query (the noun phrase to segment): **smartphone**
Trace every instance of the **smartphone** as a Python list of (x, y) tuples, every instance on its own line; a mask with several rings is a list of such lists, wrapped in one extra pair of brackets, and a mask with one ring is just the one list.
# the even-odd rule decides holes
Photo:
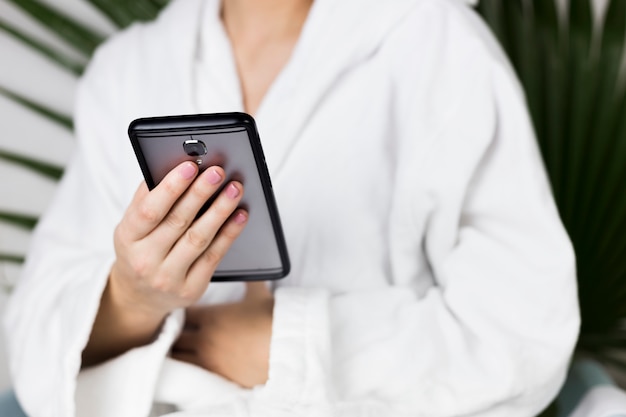
[[(269, 174), (254, 119), (246, 113), (206, 114), (143, 118), (132, 121), (128, 130), (131, 143), (148, 187), (151, 191), (171, 170), (184, 161), (191, 161), (197, 164), (201, 172), (211, 166), (220, 165), (226, 172), (226, 185), (230, 179), (240, 181), (244, 186), (244, 196), (240, 204), (250, 215), (243, 231), (233, 244), (215, 271), (212, 281), (243, 281), (281, 279), (289, 273), (290, 265), (287, 249)], [(198, 217), (211, 205), (210, 199), (199, 212)]]

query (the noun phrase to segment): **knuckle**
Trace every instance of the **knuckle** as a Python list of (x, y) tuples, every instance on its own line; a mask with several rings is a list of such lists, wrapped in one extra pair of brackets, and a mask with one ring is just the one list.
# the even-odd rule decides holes
[(169, 196), (173, 197), (177, 197), (180, 193), (179, 189), (176, 182), (168, 178), (167, 178), (160, 184), (162, 184), (162, 188)]
[(203, 249), (208, 246), (211, 240), (208, 236), (194, 228), (188, 228), (186, 234), (186, 238), (192, 247), (200, 249)]
[(199, 182), (193, 184), (193, 185), (189, 190), (189, 191), (195, 199), (200, 200), (205, 200), (211, 196), (214, 192), (214, 190), (207, 189), (207, 187), (203, 187), (201, 181), (197, 181)]
[(195, 292), (188, 288), (185, 288), (181, 290), (179, 294), (179, 298), (187, 305), (189, 305), (194, 304), (197, 300), (198, 302), (199, 297)]
[(154, 278), (151, 283), (151, 288), (156, 291), (162, 293), (169, 293), (174, 290), (171, 277), (161, 274)]
[(240, 227), (232, 227), (234, 225), (229, 225), (230, 227), (224, 227), (220, 232), (221, 235), (225, 237), (228, 241), (233, 241), (238, 237), (242, 230), (242, 228)]
[(139, 258), (139, 257), (130, 261), (130, 268), (135, 276), (142, 278), (146, 278), (149, 274), (150, 268), (150, 262), (145, 258)]
[(206, 263), (212, 266), (217, 266), (221, 260), (223, 256), (224, 255), (220, 252), (214, 249), (210, 250), (207, 250), (203, 253), (202, 257), (205, 263)]
[(189, 226), (190, 222), (189, 220), (173, 212), (172, 211), (165, 219), (166, 224), (167, 224), (172, 228), (176, 230), (183, 230), (187, 228)]
[(141, 220), (151, 223), (153, 223), (157, 222), (159, 218), (159, 214), (158, 211), (153, 208), (149, 206), (144, 204), (139, 209), (139, 213), (138, 213)]
[(236, 202), (223, 201), (225, 199), (219, 199), (214, 206), (214, 210), (215, 216), (221, 219), (226, 219), (233, 213), (237, 206)]

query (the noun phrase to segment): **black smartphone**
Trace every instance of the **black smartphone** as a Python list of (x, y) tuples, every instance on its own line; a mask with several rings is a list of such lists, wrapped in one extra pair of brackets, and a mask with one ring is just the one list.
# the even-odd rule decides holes
[[(191, 161), (197, 164), (201, 171), (211, 166), (218, 165), (224, 168), (226, 175), (225, 185), (230, 179), (240, 181), (244, 186), (244, 196), (240, 205), (249, 212), (249, 219), (242, 233), (233, 244), (215, 272), (212, 281), (241, 281), (278, 279), (288, 275), (290, 268), (289, 258), (271, 182), (254, 119), (246, 113), (206, 114), (143, 118), (132, 121), (128, 131), (133, 148), (150, 191), (175, 167), (184, 161)], [(208, 200), (198, 215), (205, 211), (212, 201)]]

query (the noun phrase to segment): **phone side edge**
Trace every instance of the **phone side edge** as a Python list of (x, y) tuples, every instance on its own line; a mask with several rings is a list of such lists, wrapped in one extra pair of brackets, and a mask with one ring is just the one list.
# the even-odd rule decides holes
[(150, 190), (154, 189), (156, 185), (148, 167), (148, 165), (140, 145), (137, 136), (137, 132), (136, 128), (143, 119), (134, 119), (130, 124), (128, 130), (128, 134), (132, 147), (141, 170), (143, 176), (149, 189)]
[(260, 140), (260, 136), (256, 127), (256, 123), (249, 115), (249, 121), (244, 125), (249, 132), (248, 135), (257, 167), (265, 199), (273, 229), (279, 254), (283, 268), (281, 272), (282, 276), (272, 279), (278, 279), (283, 278), (288, 275), (291, 269), (291, 265), (286, 242), (278, 208), (273, 189), (271, 179)]

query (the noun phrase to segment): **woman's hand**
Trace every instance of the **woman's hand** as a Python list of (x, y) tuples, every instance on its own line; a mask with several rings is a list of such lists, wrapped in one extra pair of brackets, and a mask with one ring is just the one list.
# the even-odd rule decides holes
[(143, 308), (148, 313), (163, 317), (175, 308), (186, 307), (196, 302), (205, 291), (218, 264), (232, 243), (242, 230), (246, 219), (246, 215), (242, 210), (230, 218), (239, 203), (243, 191), (240, 183), (234, 182), (228, 184), (204, 214), (194, 222), (194, 218), (204, 203), (218, 191), (224, 179), (224, 171), (219, 167), (210, 167), (194, 181), (198, 168), (192, 162), (185, 162), (169, 173), (152, 192), (148, 192), (145, 184), (141, 186), (115, 232), (115, 246), (117, 258), (111, 270), (111, 286), (118, 291), (119, 297), (135, 308)]
[(217, 266), (233, 242), (241, 232), (247, 220), (247, 213), (237, 208), (243, 193), (243, 186), (237, 182), (227, 184), (204, 214), (197, 219), (196, 215), (205, 202), (221, 189), (225, 174), (221, 167), (210, 167), (197, 177), (198, 168), (194, 163), (184, 162), (170, 172), (154, 190), (149, 192), (145, 183), (140, 186), (125, 214), (115, 231), (114, 240), (116, 256), (89, 342), (83, 353), (84, 366), (107, 359), (133, 347), (150, 342), (167, 313), (177, 308), (190, 306), (200, 298), (205, 291)]
[(246, 388), (250, 388), (268, 381), (269, 353), (273, 315), (274, 298), (263, 282), (247, 283), (247, 292), (243, 300), (235, 303), (193, 307), (187, 309), (185, 329), (173, 347), (172, 358), (197, 365), (222, 376)]

